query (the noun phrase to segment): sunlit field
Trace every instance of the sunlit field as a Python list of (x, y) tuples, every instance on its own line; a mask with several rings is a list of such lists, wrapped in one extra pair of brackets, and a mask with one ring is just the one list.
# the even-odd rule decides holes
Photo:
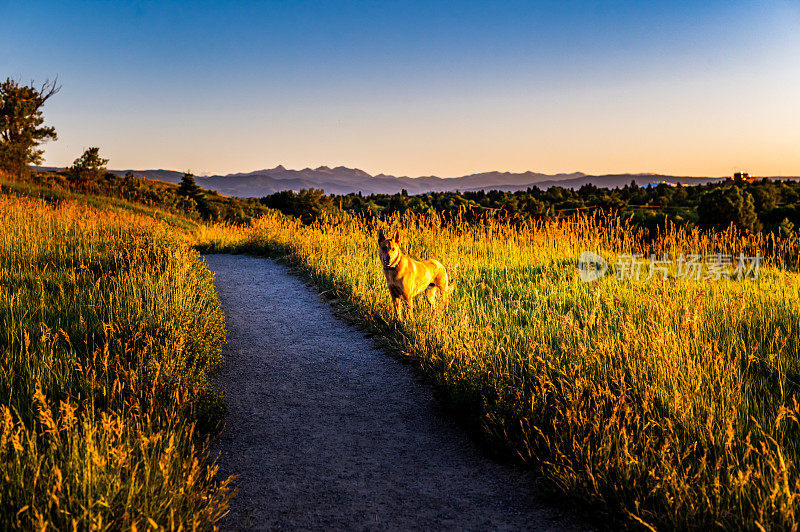
[(210, 273), (179, 231), (162, 222), (114, 207), (112, 202), (94, 208), (65, 200), (45, 201), (2, 194), (0, 198), (0, 472), (0, 514), (4, 528), (31, 530), (205, 529), (225, 512), (230, 494), (227, 482), (215, 478), (215, 468), (207, 456), (207, 436), (217, 427), (225, 410), (221, 399), (211, 388), (210, 373), (218, 366), (225, 328)]
[[(661, 528), (718, 528), (785, 529), (795, 526), (800, 482), (796, 464), (800, 458), (797, 393), (800, 386), (800, 302), (797, 241), (731, 232), (710, 235), (674, 228), (650, 241), (619, 219), (581, 217), (540, 222), (519, 228), (494, 221), (470, 226), (457, 220), (445, 223), (436, 216), (408, 216), (379, 223), (388, 232), (400, 228), (403, 249), (413, 256), (439, 259), (457, 282), (447, 311), (433, 313), (419, 297), (416, 318), (400, 323), (394, 316), (378, 259), (375, 223), (347, 217), (307, 226), (278, 214), (262, 218), (251, 227), (208, 226), (198, 231), (199, 247), (208, 252), (246, 252), (286, 258), (330, 296), (339, 298), (352, 318), (387, 338), (392, 347), (419, 363), (425, 374), (437, 385), (453, 413), (478, 427), (490, 446), (543, 472), (560, 489), (630, 523)], [(580, 281), (575, 261), (583, 249), (598, 252), (613, 262), (615, 253), (666, 253), (673, 258), (680, 253), (764, 255), (758, 280), (618, 279), (614, 272), (591, 284)]]

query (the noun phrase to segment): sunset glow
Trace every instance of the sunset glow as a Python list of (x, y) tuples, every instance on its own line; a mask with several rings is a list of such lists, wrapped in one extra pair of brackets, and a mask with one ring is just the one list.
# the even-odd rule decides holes
[(427, 2), (386, 3), (346, 3), (282, 2), (238, 4), (139, 2), (129, 6), (43, 2), (37, 4), (4, 2), (0, 33), (0, 63), (5, 73), (25, 81), (58, 76), (64, 90), (48, 104), (46, 119), (58, 129), (59, 140), (46, 146), (46, 165), (67, 166), (88, 146), (100, 145), (112, 168), (190, 169), (198, 174), (248, 171), (282, 164), (290, 168), (345, 165), (376, 174), (454, 176), (490, 170), (594, 173), (651, 172), (679, 175), (726, 175), (741, 168), (755, 175), (800, 175), (800, 99), (796, 96), (800, 80), (800, 9), (796, 2), (622, 2), (610, 7), (605, 2), (461, 3), (457, 9)]

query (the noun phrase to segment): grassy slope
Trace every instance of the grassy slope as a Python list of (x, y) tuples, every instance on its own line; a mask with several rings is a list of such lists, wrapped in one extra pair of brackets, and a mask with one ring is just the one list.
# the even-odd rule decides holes
[(120, 210), (163, 222), (181, 232), (190, 233), (198, 228), (198, 223), (187, 218), (155, 207), (148, 206), (118, 198), (106, 196), (80, 193), (61, 188), (48, 186), (28, 181), (13, 180), (6, 178), (0, 173), (0, 194), (14, 194), (21, 196), (38, 198), (52, 204), (64, 201), (70, 201), (105, 211), (112, 209)]
[(207, 433), (218, 423), (224, 406), (212, 389), (209, 375), (219, 363), (225, 328), (209, 271), (187, 244), (184, 231), (194, 226), (180, 218), (118, 200), (77, 195), (16, 183), (17, 192), (46, 198), (38, 199), (0, 194), (0, 457), (0, 518), (7, 527), (23, 529), (125, 529), (133, 527), (206, 527), (224, 513), (230, 493), (225, 482), (218, 482), (206, 455)]
[[(673, 232), (649, 244), (615, 220), (558, 220), (520, 229), (493, 223), (478, 227), (458, 223), (445, 229), (437, 218), (409, 217), (388, 221), (404, 229), (404, 246), (416, 256), (440, 258), (458, 282), (448, 313), (420, 312), (413, 322), (399, 323), (393, 318), (376, 256), (375, 227), (348, 219), (309, 227), (282, 216), (268, 216), (249, 228), (211, 226), (198, 233), (203, 250), (261, 253), (288, 259), (323, 289), (346, 301), (354, 316), (412, 358), (441, 389), (452, 409), (483, 427), (488, 443), (540, 469), (563, 490), (628, 518), (630, 522), (666, 528), (792, 528), (800, 494), (797, 391), (800, 384), (800, 309), (799, 276), (767, 266), (758, 282), (620, 281), (611, 276), (590, 285), (578, 281), (574, 264), (580, 250), (644, 252), (752, 252), (764, 245), (760, 238)], [(797, 245), (793, 242), (772, 242), (782, 258)]]

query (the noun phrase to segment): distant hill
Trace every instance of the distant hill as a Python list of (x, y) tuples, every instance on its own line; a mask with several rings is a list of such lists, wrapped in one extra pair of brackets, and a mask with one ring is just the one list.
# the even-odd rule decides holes
[[(512, 191), (523, 190), (534, 186), (545, 189), (555, 186), (577, 189), (588, 183), (602, 188), (622, 187), (634, 181), (640, 186), (662, 183), (692, 185), (721, 181), (723, 177), (698, 177), (676, 176), (646, 173), (626, 174), (590, 175), (579, 172), (556, 174), (545, 174), (528, 171), (520, 173), (502, 172), (497, 171), (472, 174), (456, 178), (394, 176), (383, 174), (371, 175), (363, 170), (341, 166), (333, 168), (324, 165), (314, 169), (291, 170), (281, 165), (274, 168), (240, 173), (195, 178), (199, 186), (219, 192), (227, 196), (244, 197), (260, 197), (284, 190), (323, 189), (326, 193), (341, 194), (355, 193), (372, 194), (395, 194), (404, 189), (412, 195), (428, 192), (494, 190)], [(129, 171), (138, 177), (178, 184), (184, 172), (168, 170), (112, 170), (114, 174), (123, 175)], [(45, 170), (61, 170), (53, 167), (39, 167)], [(794, 177), (777, 179), (798, 179)]]
[[(695, 177), (640, 173), (641, 174), (617, 174), (595, 175), (583, 175), (573, 178), (558, 180), (546, 180), (535, 183), (536, 186), (542, 189), (558, 186), (566, 188), (577, 189), (587, 184), (591, 184), (600, 188), (607, 188), (611, 189), (625, 186), (633, 182), (640, 186), (655, 186), (662, 183), (673, 185), (697, 185), (721, 181), (726, 178), (718, 177)], [(508, 186), (502, 189), (508, 191), (526, 190), (529, 185), (514, 187)], [(490, 190), (494, 187), (480, 186), (469, 190)]]

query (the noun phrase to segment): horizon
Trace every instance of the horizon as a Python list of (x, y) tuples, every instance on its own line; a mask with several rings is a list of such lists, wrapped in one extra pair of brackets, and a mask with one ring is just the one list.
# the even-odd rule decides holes
[(742, 170), (758, 176), (800, 176), (800, 105), (793, 91), (800, 81), (800, 6), (786, 0), (768, 3), (714, 1), (701, 4), (572, 2), (566, 3), (464, 3), (454, 7), (416, 2), (401, 4), (242, 3), (237, 5), (140, 2), (99, 6), (87, 2), (64, 5), (54, 2), (8, 5), (0, 29), (0, 55), (6, 75), (25, 82), (58, 76), (63, 90), (45, 105), (45, 121), (56, 128), (60, 140), (45, 145), (45, 166), (68, 166), (88, 146), (98, 146), (113, 168), (150, 169), (191, 169), (196, 175), (223, 175), (267, 167), (316, 168), (333, 162), (376, 175), (453, 177), (493, 171), (517, 173), (654, 174), (680, 176), (727, 176)]
[[(271, 168), (262, 168), (254, 170), (222, 173), (196, 173), (192, 169), (160, 168), (116, 168), (109, 164), (109, 171), (118, 172), (124, 171), (141, 172), (165, 172), (188, 173), (196, 177), (224, 177), (242, 174), (255, 174), (272, 171), (282, 168), (286, 171), (302, 172), (307, 170), (318, 171), (322, 169), (335, 170), (340, 168), (365, 172), (372, 177), (384, 176), (391, 178), (398, 178), (421, 179), (427, 178), (454, 179), (484, 174), (515, 174), (519, 175), (527, 173), (549, 177), (577, 175), (591, 177), (616, 176), (642, 176), (688, 178), (703, 178), (724, 179), (732, 177), (735, 172), (744, 172), (752, 178), (798, 178), (800, 175), (787, 174), (781, 175), (759, 175), (737, 169), (729, 175), (689, 175), (667, 174), (652, 172), (612, 172), (599, 174), (584, 172), (579, 170), (550, 173), (538, 172), (534, 170), (513, 171), (503, 170), (489, 170), (474, 172), (456, 176), (448, 176), (429, 174), (416, 175), (414, 176), (389, 174), (385, 172), (370, 173), (361, 168), (342, 165), (320, 165), (316, 167), (291, 168), (283, 164), (279, 164)], [(41, 165), (34, 168), (64, 170), (68, 169), (69, 165)]]

